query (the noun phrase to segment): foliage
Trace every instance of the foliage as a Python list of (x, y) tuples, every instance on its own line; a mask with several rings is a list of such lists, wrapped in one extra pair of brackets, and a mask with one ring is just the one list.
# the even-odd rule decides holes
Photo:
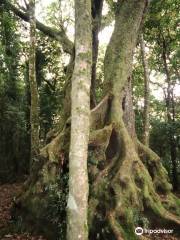
[[(179, 144), (180, 124), (179, 122), (175, 122), (174, 124), (169, 124), (166, 122), (160, 119), (155, 118), (151, 120), (151, 127), (152, 125), (151, 132), (151, 136), (150, 140), (152, 149), (156, 152), (157, 152), (160, 157), (162, 158), (163, 164), (166, 168), (168, 172), (171, 179), (172, 181), (172, 176), (173, 174), (172, 169), (172, 165), (170, 153), (169, 134), (173, 132), (174, 133), (174, 137), (176, 141), (176, 145), (178, 146)], [(178, 169), (180, 167), (180, 163), (178, 159), (177, 160)]]
[(28, 143), (27, 125), (24, 106), (23, 103), (25, 99), (24, 90), (24, 85), (21, 78), (20, 67), (20, 40), (19, 35), (17, 31), (18, 26), (16, 22), (16, 18), (9, 13), (5, 12), (1, 7), (0, 22), (1, 26), (0, 35), (0, 127), (0, 133), (1, 137), (0, 148), (0, 170), (3, 174), (0, 176), (4, 176), (0, 181), (9, 180), (15, 176), (13, 175), (19, 172), (19, 171), (24, 172), (26, 171), (28, 163), (27, 158), (30, 150), (26, 146)]
[(63, 174), (61, 177), (60, 175), (56, 183), (49, 185), (48, 188), (44, 189), (48, 192), (48, 208), (45, 214), (45, 218), (49, 219), (50, 222), (55, 225), (58, 226), (58, 240), (63, 240), (65, 239), (66, 231), (66, 209), (67, 203), (68, 183), (68, 174)]
[[(171, 154), (172, 150), (171, 148), (172, 142), (170, 144), (170, 135), (175, 144), (177, 153), (176, 163), (178, 172), (179, 166), (178, 158), (179, 154), (178, 146), (179, 118), (179, 109), (178, 104), (179, 100), (178, 90), (177, 92), (179, 81), (179, 74), (178, 70), (179, 66), (179, 62), (178, 58), (179, 54), (179, 48), (178, 50), (179, 41), (178, 16), (179, 15), (178, 4), (176, 0), (167, 0), (163, 1), (152, 1), (146, 18), (143, 30), (145, 41), (149, 66), (150, 78), (150, 90), (151, 88), (150, 97), (150, 145), (154, 151), (158, 153), (161, 158), (164, 165), (168, 171), (171, 178), (172, 179), (174, 173), (172, 173), (172, 158)], [(143, 72), (139, 48), (137, 48), (134, 61), (133, 78), (133, 98), (135, 107), (136, 127), (137, 134), (140, 139), (142, 138), (143, 124), (143, 110), (144, 88)], [(167, 119), (169, 113), (171, 117), (171, 121)], [(170, 106), (167, 105), (168, 101), (170, 102)]]

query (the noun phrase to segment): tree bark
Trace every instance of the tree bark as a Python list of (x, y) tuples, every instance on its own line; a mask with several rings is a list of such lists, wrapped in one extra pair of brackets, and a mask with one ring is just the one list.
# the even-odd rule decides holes
[(146, 56), (145, 45), (143, 35), (142, 33), (140, 36), (140, 44), (141, 50), (142, 62), (144, 73), (144, 105), (143, 122), (143, 136), (142, 143), (143, 141), (144, 145), (149, 146), (149, 124), (150, 126), (149, 120), (150, 102), (149, 96), (150, 98), (150, 94), (149, 81), (150, 83), (149, 74), (148, 61)]
[(125, 124), (129, 134), (130, 135), (132, 139), (136, 139), (135, 123), (135, 116), (133, 106), (132, 89), (132, 79), (131, 75), (128, 79), (127, 83), (124, 90), (124, 95), (122, 103), (123, 113), (123, 120)]
[(71, 139), (70, 143), (69, 166), (69, 192), (67, 208), (67, 240), (84, 240), (88, 239), (87, 210), (88, 212), (88, 193), (89, 189), (88, 184), (87, 161), (87, 155), (89, 136), (90, 98), (91, 71), (92, 51), (92, 41), (91, 36), (92, 32), (91, 27), (91, 0), (76, 0), (75, 3), (75, 63), (72, 80), (71, 105)]
[(102, 13), (103, 1), (104, 0), (91, 0), (92, 4), (92, 65), (91, 84), (91, 108), (95, 107), (97, 103), (96, 100), (96, 90), (95, 92), (96, 86), (96, 67), (98, 55), (98, 51), (99, 43), (98, 35), (100, 30)]
[[(143, 14), (145, 9), (146, 1), (126, 1), (126, 3), (122, 3), (121, 1), (118, 1), (116, 8), (115, 24), (115, 28), (113, 33), (105, 55), (104, 72), (105, 79), (104, 82), (104, 95), (110, 92), (113, 96), (111, 115), (111, 121), (115, 121), (122, 118), (122, 100), (123, 90), (125, 86), (132, 71), (132, 64), (133, 52), (136, 44), (139, 27), (141, 23)], [(129, 11), (133, 11), (133, 16), (129, 15)], [(127, 31), (127, 29), (131, 29), (131, 31)], [(129, 20), (127, 22), (127, 16)]]
[(31, 0), (29, 3), (30, 13), (30, 36), (29, 57), (29, 77), (31, 96), (30, 116), (31, 132), (31, 155), (30, 168), (31, 168), (39, 153), (39, 101), (37, 84), (36, 79), (35, 55), (36, 41), (36, 31), (35, 10), (35, 0)]

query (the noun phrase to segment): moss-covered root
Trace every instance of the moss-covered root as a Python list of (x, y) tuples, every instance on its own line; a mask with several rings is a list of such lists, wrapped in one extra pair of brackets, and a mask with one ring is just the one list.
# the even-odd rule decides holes
[[(155, 216), (159, 217), (165, 221), (167, 221), (168, 225), (170, 223), (177, 225), (180, 225), (180, 219), (176, 215), (169, 212), (169, 209), (165, 209), (165, 208), (161, 200), (161, 198), (155, 190), (154, 185), (150, 176), (143, 171), (142, 170), (144, 167), (142, 163), (141, 162), (140, 167), (135, 168), (135, 179), (137, 183), (140, 183), (140, 187), (142, 188), (142, 192), (144, 209), (152, 212), (154, 215)], [(179, 208), (178, 205), (175, 207)]]
[(155, 153), (149, 148), (144, 145), (140, 142), (139, 141), (137, 142), (139, 154), (140, 155), (142, 160), (146, 166), (151, 177), (154, 185), (155, 190), (159, 195), (164, 208), (171, 212), (173, 214), (180, 216), (180, 201), (175, 195), (171, 193), (172, 187), (172, 185), (170, 184), (167, 172), (163, 166), (162, 165), (159, 156)]
[(149, 173), (151, 176), (156, 190), (161, 194), (168, 194), (172, 189), (172, 185), (170, 184), (167, 172), (163, 166), (162, 165), (159, 156), (149, 148), (141, 143), (140, 141), (137, 141), (137, 143), (139, 155), (141, 159), (147, 168)]
[(148, 240), (149, 238), (144, 237), (146, 236), (141, 235), (137, 237), (136, 235), (133, 236), (131, 232), (127, 231), (126, 233), (125, 231), (120, 224), (116, 219), (114, 215), (116, 215), (113, 212), (108, 215), (108, 221), (111, 228), (117, 240), (131, 239), (131, 240), (135, 239), (133, 240)]
[[(36, 162), (33, 167), (33, 174), (29, 178), (26, 183), (22, 192), (17, 198), (14, 204), (12, 211), (15, 218), (21, 216), (23, 219), (24, 224), (31, 222), (34, 228), (37, 227), (38, 232), (44, 229), (44, 224), (50, 224), (50, 228), (46, 231), (54, 236), (50, 229), (52, 228), (50, 221), (44, 217), (46, 213), (49, 208), (50, 196), (49, 192), (52, 186), (56, 186), (58, 183), (58, 179), (60, 172), (62, 175), (67, 165), (67, 159), (69, 147), (69, 141), (70, 127), (66, 125), (60, 134), (59, 134), (47, 145), (42, 149), (38, 158)], [(48, 239), (54, 239), (53, 237)], [(40, 224), (35, 224), (38, 222)]]
[[(91, 186), (91, 191), (90, 208), (93, 213), (97, 212), (97, 215), (105, 214), (109, 228), (112, 232), (114, 239), (123, 239), (127, 240), (132, 239), (137, 239), (134, 230), (137, 225), (137, 216), (140, 216), (148, 222), (149, 226), (153, 226), (155, 219), (161, 219), (162, 225), (165, 226), (171, 225), (180, 226), (180, 220), (176, 214), (179, 208), (179, 203), (177, 198), (170, 192), (171, 186), (168, 181), (167, 175), (159, 160), (158, 156), (150, 150), (146, 151), (146, 153), (150, 162), (147, 166), (147, 162), (141, 161), (137, 152), (135, 144), (129, 136), (127, 131), (123, 123), (118, 123), (120, 124), (113, 125), (113, 129), (110, 128), (111, 135), (116, 136), (109, 139), (109, 145), (112, 145), (111, 141), (113, 141), (114, 146), (118, 144), (119, 148), (114, 154), (112, 158), (106, 160), (108, 163), (105, 168), (101, 170)], [(161, 198), (162, 196), (158, 191), (160, 188), (160, 184), (167, 184), (163, 189), (163, 193), (166, 193), (166, 197), (163, 202)], [(155, 174), (160, 174), (160, 179), (157, 180), (157, 176), (153, 176), (149, 166), (154, 165)], [(90, 225), (93, 224), (92, 214), (90, 214)], [(174, 208), (174, 212), (170, 212), (170, 208)], [(141, 155), (142, 153), (142, 147), (141, 149)], [(107, 158), (108, 154), (106, 154), (106, 158)], [(161, 169), (157, 169), (158, 166)], [(107, 174), (101, 174), (105, 172)]]
[(109, 224), (117, 240), (122, 240), (124, 239), (120, 230), (120, 228), (121, 228), (119, 224), (116, 220), (114, 216), (114, 214), (112, 211), (110, 214), (109, 212), (108, 218)]

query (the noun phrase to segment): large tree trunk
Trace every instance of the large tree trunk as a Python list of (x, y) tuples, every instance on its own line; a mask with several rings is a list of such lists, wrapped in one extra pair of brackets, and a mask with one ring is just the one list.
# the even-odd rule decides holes
[(87, 160), (87, 155), (89, 136), (90, 96), (91, 72), (92, 51), (91, 28), (91, 0), (76, 0), (75, 3), (75, 64), (72, 78), (71, 109), (71, 136), (69, 160), (69, 194), (67, 208), (67, 240), (84, 240), (88, 239), (88, 227), (87, 223), (88, 203), (88, 196), (89, 188), (88, 183)]
[[(144, 227), (147, 222), (149, 223), (149, 228), (171, 226), (174, 224), (174, 228), (180, 224), (180, 220), (175, 214), (180, 214), (178, 199), (171, 192), (171, 185), (168, 181), (167, 173), (163, 167), (158, 156), (146, 146), (139, 142), (135, 136), (131, 137), (127, 129), (129, 125), (125, 121), (129, 118), (124, 116), (124, 92), (127, 87), (129, 78), (131, 74), (133, 52), (136, 45), (136, 41), (144, 12), (147, 6), (146, 0), (127, 0), (116, 2), (116, 8), (115, 27), (109, 44), (107, 48), (105, 59), (105, 65), (104, 98), (95, 108), (91, 110), (90, 121), (90, 133), (88, 154), (89, 190), (89, 239), (94, 240), (99, 239), (103, 240), (136, 239), (134, 232), (135, 226), (140, 226)], [(52, 183), (57, 182), (57, 176), (61, 167), (61, 178), (68, 161), (70, 124), (72, 120), (69, 118), (60, 134), (55, 138), (45, 147), (41, 151), (39, 159), (39, 163), (34, 171), (34, 176), (30, 178), (25, 188), (25, 192), (20, 196), (16, 203), (19, 208), (21, 213), (26, 212), (25, 218), (33, 218), (33, 221), (41, 221), (43, 214), (48, 209), (49, 203), (48, 191), (43, 190)], [(50, 239), (57, 239), (54, 237), (48, 235)]]
[(150, 104), (149, 100), (150, 94), (149, 81), (150, 83), (149, 74), (148, 61), (146, 57), (145, 45), (143, 35), (142, 33), (140, 37), (141, 54), (142, 58), (142, 62), (144, 73), (144, 105), (143, 122), (143, 137), (142, 142), (147, 146), (149, 146), (149, 114)]
[[(104, 144), (101, 141), (102, 150), (99, 149), (95, 151), (106, 152), (103, 161), (99, 156), (98, 168), (99, 172), (93, 168), (94, 176), (90, 170), (90, 179), (94, 180), (91, 188), (90, 197), (90, 216), (89, 220), (92, 227), (90, 233), (90, 239), (98, 239), (97, 231), (100, 239), (108, 239), (108, 232), (110, 232), (109, 239), (133, 239), (134, 231), (136, 224), (134, 219), (136, 214), (148, 219), (151, 225), (158, 215), (160, 219), (164, 219), (168, 222), (180, 223), (178, 219), (172, 215), (166, 210), (161, 202), (160, 194), (165, 194), (168, 204), (173, 205), (175, 200), (172, 199), (170, 193), (171, 186), (168, 182), (166, 171), (162, 166), (157, 155), (136, 140), (133, 141), (128, 132), (123, 120), (123, 112), (122, 108), (123, 90), (131, 73), (133, 51), (135, 47), (139, 28), (146, 5), (146, 1), (119, 1), (117, 4), (115, 23), (115, 28), (106, 52), (105, 61), (105, 86), (104, 90), (105, 94), (110, 94), (105, 121), (106, 127), (102, 130), (106, 136)], [(99, 230), (96, 223), (94, 228), (94, 223), (100, 221)], [(99, 130), (96, 130), (96, 139), (98, 139)], [(111, 135), (107, 131), (107, 127), (111, 131)], [(107, 230), (102, 232), (102, 228)]]
[(29, 79), (30, 83), (31, 99), (30, 115), (31, 133), (31, 155), (30, 168), (31, 168), (39, 153), (39, 108), (38, 91), (36, 79), (35, 61), (36, 35), (36, 29), (35, 8), (35, 0), (30, 0), (29, 4), (30, 24), (30, 36), (29, 57)]

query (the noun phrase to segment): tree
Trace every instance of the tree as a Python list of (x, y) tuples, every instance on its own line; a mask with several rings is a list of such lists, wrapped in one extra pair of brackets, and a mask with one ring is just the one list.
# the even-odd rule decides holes
[[(126, 126), (128, 123), (123, 120), (124, 111), (123, 107), (124, 89), (128, 85), (128, 81), (132, 71), (132, 59), (134, 50), (148, 1), (142, 0), (132, 0), (122, 1), (120, 0), (116, 2), (111, 1), (115, 14), (115, 28), (108, 46), (106, 52), (104, 63), (104, 86), (103, 91), (104, 97), (101, 101), (95, 108), (91, 110), (90, 119), (90, 134), (88, 148), (88, 168), (90, 188), (89, 189), (89, 239), (136, 239), (134, 232), (134, 228), (141, 225), (143, 228), (148, 222), (150, 226), (156, 220), (159, 225), (159, 220), (166, 225), (174, 224), (177, 228), (180, 223), (178, 216), (179, 212), (179, 201), (171, 192), (172, 187), (168, 180), (167, 173), (161, 164), (160, 159), (151, 149), (139, 142), (136, 136), (132, 137)], [(48, 187), (57, 182), (58, 175), (61, 179), (68, 165), (69, 141), (70, 128), (74, 120), (71, 118), (67, 108), (63, 108), (66, 112), (66, 116), (62, 130), (56, 136), (53, 140), (40, 151), (39, 160), (34, 171), (33, 176), (29, 178), (24, 191), (16, 202), (16, 210), (23, 215), (23, 211), (30, 213), (23, 217), (33, 222), (33, 220), (44, 221), (43, 215), (47, 210), (50, 205)], [(74, 61), (74, 51), (69, 51), (64, 40), (65, 33), (61, 34), (58, 33), (58, 38), (61, 42), (64, 50), (71, 54), (70, 63), (68, 68), (66, 81), (70, 82), (72, 69), (77, 67), (77, 57)], [(45, 32), (46, 27), (38, 23), (38, 27)], [(83, 22), (87, 20), (87, 15), (84, 21), (79, 22), (79, 32), (82, 24), (84, 30)], [(76, 207), (75, 201), (71, 201), (71, 206)], [(20, 15), (19, 11), (11, 6), (11, 8)], [(25, 20), (25, 15), (20, 14)], [(81, 14), (77, 17), (81, 20)], [(51, 231), (50, 239), (53, 239)], [(41, 229), (44, 230), (44, 223)]]
[(36, 56), (35, 57), (36, 47), (36, 29), (35, 8), (35, 0), (31, 0), (29, 3), (30, 27), (30, 38), (29, 59), (29, 80), (30, 84), (31, 100), (30, 118), (31, 130), (31, 159), (30, 168), (31, 168), (39, 152), (39, 108), (38, 91), (36, 79), (36, 66), (35, 62)]
[(90, 102), (91, 65), (92, 57), (91, 23), (91, 0), (76, 0), (75, 3), (75, 64), (72, 78), (71, 109), (71, 137), (69, 159), (69, 193), (67, 209), (67, 240), (75, 240), (80, 239), (84, 240), (88, 239), (88, 227), (87, 223), (88, 203), (88, 189), (89, 191), (88, 183), (87, 160), (87, 155), (89, 136)]
[(142, 61), (144, 72), (144, 114), (143, 119), (144, 117), (143, 130), (143, 143), (147, 146), (149, 146), (149, 124), (150, 126), (149, 119), (149, 107), (150, 109), (149, 102), (149, 97), (150, 93), (149, 84), (150, 81), (149, 76), (149, 71), (147, 59), (146, 57), (145, 46), (143, 35), (144, 34), (141, 34), (140, 39), (141, 53), (142, 57)]

